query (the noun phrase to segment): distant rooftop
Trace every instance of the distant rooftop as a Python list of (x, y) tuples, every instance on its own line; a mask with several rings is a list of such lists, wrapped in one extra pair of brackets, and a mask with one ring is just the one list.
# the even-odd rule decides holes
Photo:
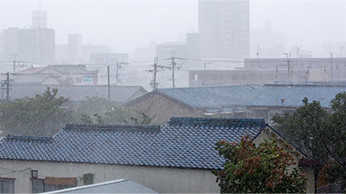
[(337, 93), (344, 92), (346, 91), (346, 85), (287, 85), (271, 84), (267, 84), (257, 90), (253, 95), (244, 105), (247, 106), (280, 106), (297, 107), (303, 105), (302, 101), (306, 96), (309, 100), (309, 102), (315, 101), (319, 101), (322, 107), (330, 107), (330, 101), (334, 98)]

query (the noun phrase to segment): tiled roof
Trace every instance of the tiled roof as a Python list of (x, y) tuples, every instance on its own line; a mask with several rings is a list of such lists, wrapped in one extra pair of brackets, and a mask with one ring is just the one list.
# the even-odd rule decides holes
[(309, 100), (309, 102), (315, 101), (319, 101), (322, 107), (329, 107), (331, 101), (335, 96), (338, 93), (346, 91), (346, 86), (337, 86), (315, 85), (264, 85), (263, 87), (258, 89), (254, 95), (243, 105), (248, 106), (280, 106), (297, 107), (303, 105), (302, 101), (306, 96)]
[(171, 120), (161, 127), (157, 126), (129, 125), (101, 125), (79, 124), (67, 124), (65, 128), (55, 135), (50, 139), (45, 138), (8, 136), (0, 142), (0, 159), (46, 161), (65, 162), (111, 164), (168, 167), (207, 169), (216, 169), (221, 168), (223, 161), (218, 155), (218, 152), (214, 149), (216, 141), (223, 140), (234, 142), (240, 141), (240, 136), (248, 134), (254, 139), (267, 125), (263, 119), (234, 119), (212, 118), (171, 118)]
[(224, 107), (243, 104), (256, 92), (258, 88), (263, 87), (260, 85), (250, 85), (252, 86), (244, 85), (238, 85), (236, 86), (230, 86), (208, 87), (182, 88), (157, 89), (157, 91), (170, 97), (183, 103), (195, 108), (214, 107)]

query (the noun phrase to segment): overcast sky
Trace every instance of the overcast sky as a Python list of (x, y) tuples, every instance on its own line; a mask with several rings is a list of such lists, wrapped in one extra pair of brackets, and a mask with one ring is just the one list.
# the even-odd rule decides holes
[[(151, 1), (147, 0), (131, 1), (119, 0), (97, 1), (93, 0), (85, 1), (51, 1), (47, 0), (35, 1), (17, 1), (13, 0), (9, 1), (0, 0), (0, 30), (12, 27), (30, 27), (32, 10), (38, 10), (39, 6), (48, 12), (48, 27), (55, 30), (57, 44), (67, 44), (68, 33), (82, 33), (84, 44), (108, 44), (116, 52), (126, 52), (133, 53), (136, 48), (148, 46), (150, 41), (155, 41), (159, 43), (176, 41), (180, 33), (193, 32), (198, 32), (198, 0), (176, 0), (172, 1), (164, 0)], [(286, 1), (278, 0), (272, 1), (250, 0), (250, 28), (263, 28), (266, 21), (270, 21), (274, 32), (287, 34), (287, 45), (302, 45), (307, 49), (319, 47), (323, 43), (333, 43), (339, 41), (346, 41), (346, 0), (340, 1)]]

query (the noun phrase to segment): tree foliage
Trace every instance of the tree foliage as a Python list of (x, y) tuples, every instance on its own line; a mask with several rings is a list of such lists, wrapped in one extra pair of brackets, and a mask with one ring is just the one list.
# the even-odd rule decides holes
[(322, 167), (322, 166), (328, 163), (332, 163), (333, 168), (328, 172), (328, 178), (331, 183), (340, 180), (346, 180), (346, 101), (346, 93), (343, 92), (336, 95), (330, 104), (333, 111), (328, 112), (323, 109), (318, 101), (314, 101), (310, 104), (307, 98), (303, 98), (303, 105), (296, 110), (292, 115), (287, 113), (283, 116), (276, 114), (272, 119), (275, 128), (292, 143), (305, 153), (306, 153), (309, 158), (316, 161), (313, 166), (315, 173), (315, 182)]
[(61, 97), (57, 97), (58, 90), (47, 87), (47, 90), (41, 95), (37, 95), (31, 98), (27, 97), (8, 102), (9, 103), (3, 102), (0, 106), (0, 123), (1, 129), (7, 133), (25, 135), (52, 135), (61, 130), (64, 125), (68, 122), (73, 122), (74, 118), (72, 112), (61, 108), (64, 103), (68, 102), (68, 98)]
[(251, 138), (247, 135), (242, 137), (240, 142), (228, 143), (222, 140), (216, 143), (215, 149), (219, 151), (219, 155), (225, 159), (222, 170), (213, 170), (212, 173), (217, 176), (216, 182), (217, 181), (223, 193), (282, 193), (295, 192), (299, 193), (306, 192), (307, 179), (295, 169), (291, 172), (287, 171), (289, 166), (295, 164), (294, 159), (291, 154), (286, 152), (290, 145), (284, 143), (282, 147), (278, 146), (275, 140), (271, 139), (260, 143), (258, 147), (253, 143)]
[(103, 98), (96, 97), (88, 98), (87, 96), (87, 100), (75, 106), (76, 113), (79, 118), (79, 122), (86, 123), (92, 124), (90, 123), (105, 124), (117, 124), (115, 125), (124, 124), (150, 124), (152, 120), (157, 115), (151, 116), (148, 113), (152, 106), (150, 106), (144, 110), (134, 110), (133, 112), (125, 109), (119, 106), (111, 100)]

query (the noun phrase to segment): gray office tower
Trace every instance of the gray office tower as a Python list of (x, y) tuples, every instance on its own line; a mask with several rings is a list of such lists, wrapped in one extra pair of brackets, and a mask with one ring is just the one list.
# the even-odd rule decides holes
[(248, 58), (249, 56), (250, 41), (249, 6), (249, 0), (236, 0), (211, 1), (199, 0), (199, 29), (201, 45), (201, 58), (217, 58), (240, 59)]

